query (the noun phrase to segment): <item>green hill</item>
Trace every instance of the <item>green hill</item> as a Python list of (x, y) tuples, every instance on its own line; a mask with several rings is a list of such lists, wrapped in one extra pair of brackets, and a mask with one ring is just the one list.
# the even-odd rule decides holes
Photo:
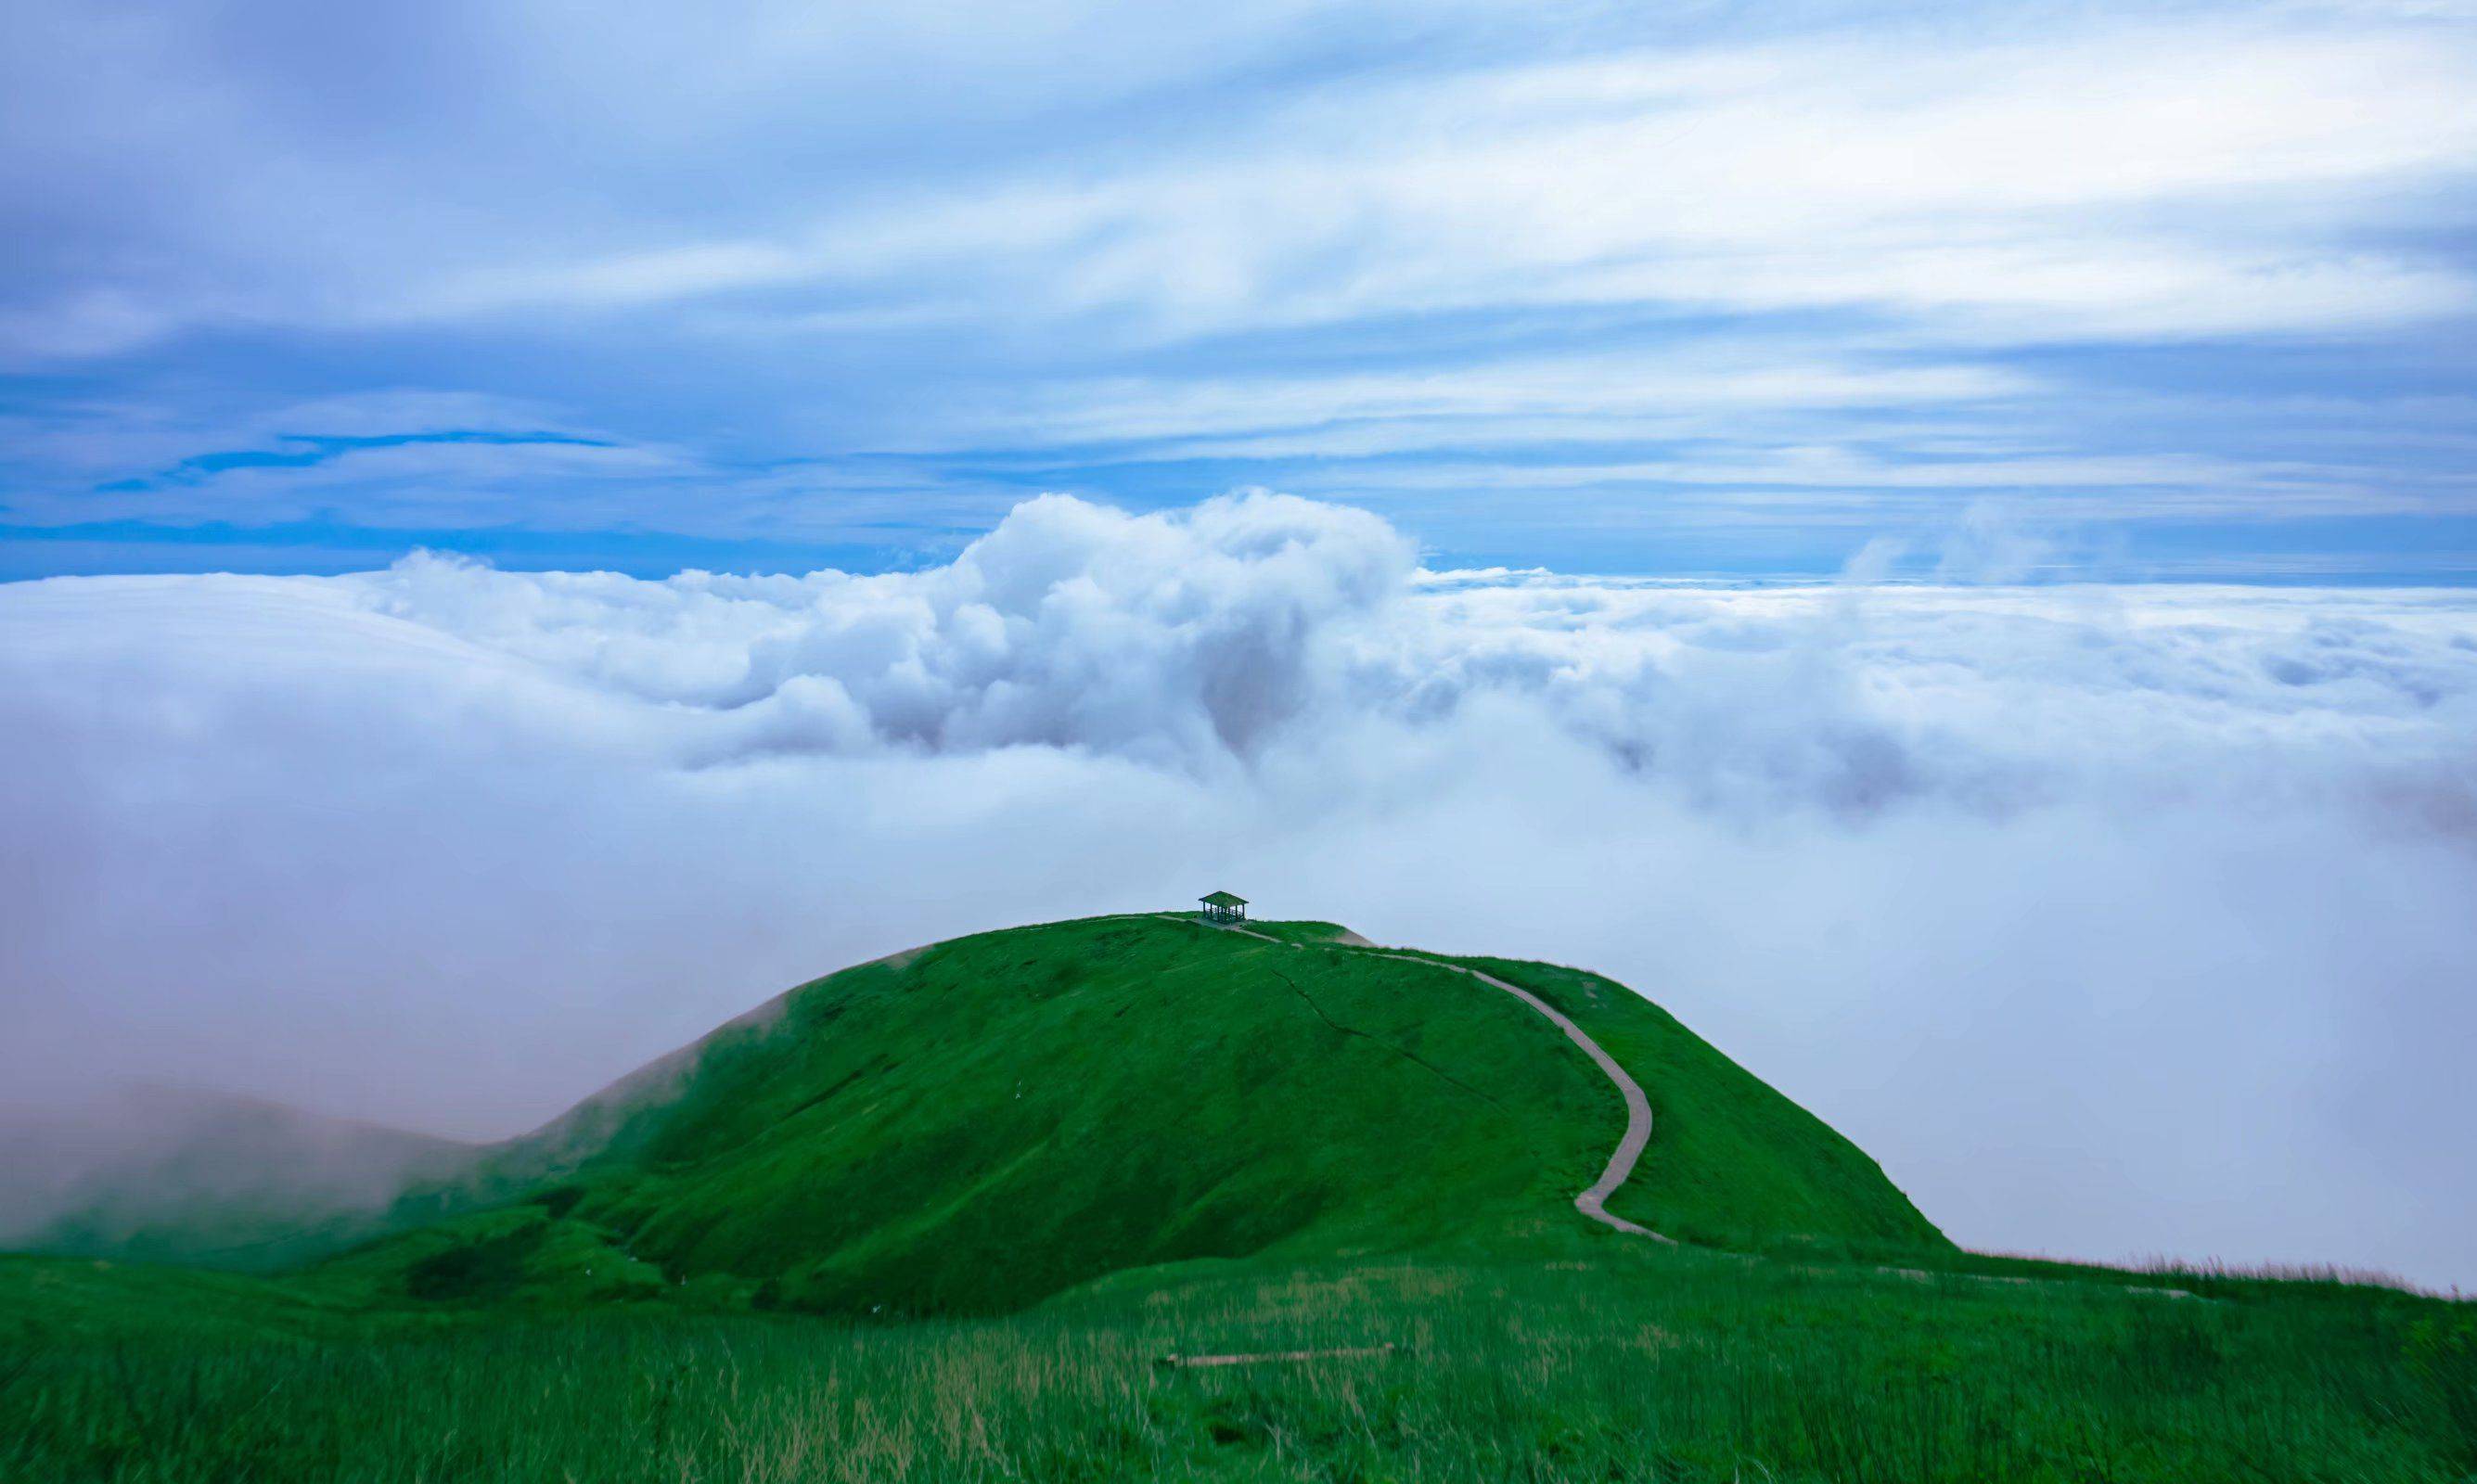
[[(0, 1256), (0, 1477), (151, 1483), (176, 1478), (619, 1484), (654, 1475), (686, 1479), (1600, 1479), (2227, 1484), (2287, 1478), (2462, 1484), (2477, 1462), (2477, 1322), (2468, 1304), (2358, 1283), (2123, 1271), (1954, 1250), (1859, 1151), (1647, 1002), (1605, 978), (1541, 964), (1385, 955), (1324, 923), (1261, 925), (1278, 943), (1158, 919), (1118, 917), (983, 934), (848, 970), (796, 989), (394, 1203), (395, 1234), (275, 1278), (57, 1256)], [(1617, 1085), (1537, 1009), (1445, 964), (1488, 972), (1566, 1015), (1647, 1091), (1658, 1124), (1612, 1213), (1688, 1240), (1674, 1249), (1592, 1223), (1574, 1208), (1627, 1124)]]
[[(1571, 1197), (1595, 1179), (1625, 1124), (1616, 1087), (1533, 1008), (1464, 975), (1364, 950), (1330, 924), (1269, 924), (1283, 945), (1165, 919), (1124, 916), (979, 934), (848, 970), (800, 987), (596, 1096), (539, 1132), (497, 1149), (466, 1175), (404, 1201), (398, 1217), (446, 1220), (334, 1262), (323, 1276), (388, 1297), (597, 1298), (681, 1289), (765, 1305), (860, 1313), (1012, 1310), (1114, 1272), (1204, 1259), (1296, 1260), (1414, 1250), (1514, 1251), (1628, 1240), (1580, 1219)], [(1630, 1069), (1649, 1093), (1660, 1123), (1639, 1174), (1610, 1200), (1614, 1215), (1690, 1240), (1742, 1247), (1939, 1249), (1945, 1242), (1863, 1153), (1650, 1004), (1614, 982), (1551, 966), (1488, 961), (1481, 966), (1553, 1002)]]

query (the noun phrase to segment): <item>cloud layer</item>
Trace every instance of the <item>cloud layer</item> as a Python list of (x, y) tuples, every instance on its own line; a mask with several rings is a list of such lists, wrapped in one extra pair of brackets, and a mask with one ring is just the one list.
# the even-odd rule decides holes
[(1004, 923), (1168, 904), (1229, 884), (1280, 914), (1338, 917), (1381, 939), (1579, 961), (1625, 978), (1852, 1134), (1963, 1241), (2109, 1256), (2149, 1251), (2389, 1264), (2434, 1282), (2477, 1280), (2477, 1187), (2460, 1144), (2477, 864), (2477, 598), (2430, 590), (1729, 586), (1422, 570), (1404, 536), (1365, 512), (1261, 493), (1142, 516), (1052, 496), (1025, 504), (949, 564), (889, 577), (520, 574), (427, 554), (352, 577), (70, 579), (0, 587), (1, 1081), (55, 1102), (120, 1078), (190, 1078), (470, 1137), (508, 1133), (801, 977), (921, 941)]
[(22, 372), (0, 430), (0, 572), (383, 563), (414, 540), (491, 543), (527, 565), (893, 565), (922, 548), (946, 556), (1033, 489), (1073, 489), (1155, 507), (1250, 482), (1373, 503), (1465, 558), (1659, 570), (1829, 572), (1851, 527), (1894, 531), (1991, 494), (2128, 530), (2145, 561), (2225, 574), (2254, 563), (2462, 576), (2477, 567), (2477, 491), (2469, 480), (2477, 281), (2477, 31), (2464, 5), (2352, 3), (1616, 5), (1259, 0), (1163, 16), (1081, 0), (936, 4), (895, 19), (752, 0), (584, 15), (567, 0), (363, 5), (19, 0), (0, 21), (0, 373)]

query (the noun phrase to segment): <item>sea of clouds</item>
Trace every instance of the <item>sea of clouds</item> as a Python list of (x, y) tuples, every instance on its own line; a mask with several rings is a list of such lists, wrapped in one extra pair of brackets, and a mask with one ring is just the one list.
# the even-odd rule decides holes
[(1726, 586), (1422, 569), (1413, 541), (1364, 510), (1250, 493), (1144, 516), (1052, 496), (1027, 502), (948, 565), (888, 576), (513, 573), (427, 553), (361, 576), (65, 579), (0, 586), (0, 1076), (13, 1101), (59, 1104), (126, 1080), (203, 1082), (469, 1138), (508, 1134), (801, 977), (919, 942), (1013, 922), (1178, 904), (1225, 885), (1275, 915), (1336, 918), (1380, 940), (1574, 961), (1631, 983), (1859, 1141), (1955, 1237), (1975, 1245), (2114, 1257), (2156, 1252), (2387, 1266), (2432, 1284), (2477, 1282), (2477, 1174), (2466, 1154), (2477, 992), (2477, 593), (2190, 586)]

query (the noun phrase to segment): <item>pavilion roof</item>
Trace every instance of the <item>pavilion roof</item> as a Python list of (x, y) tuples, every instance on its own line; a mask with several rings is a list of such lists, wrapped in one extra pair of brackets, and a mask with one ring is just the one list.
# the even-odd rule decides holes
[(1226, 891), (1217, 890), (1213, 893), (1200, 899), (1203, 903), (1217, 906), (1246, 905), (1246, 900)]

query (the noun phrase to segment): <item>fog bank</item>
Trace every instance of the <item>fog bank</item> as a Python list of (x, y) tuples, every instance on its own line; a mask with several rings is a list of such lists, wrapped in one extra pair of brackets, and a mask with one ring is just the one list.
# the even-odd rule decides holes
[(1227, 885), (1273, 915), (1339, 918), (1375, 939), (1574, 961), (1632, 983), (1853, 1137), (1962, 1242), (2109, 1257), (2147, 1252), (2387, 1265), (2432, 1283), (2477, 1283), (2477, 1175), (2466, 1157), (2464, 1068), (2477, 1025), (2477, 595), (2438, 591), (2167, 587), (1719, 587), (1422, 570), (1411, 539), (1362, 510), (1254, 494), (1140, 517), (1053, 496), (1027, 503), (948, 566), (888, 577), (518, 574), (428, 554), (352, 578), (79, 578), (0, 587), (0, 1070), (14, 1101), (63, 1103), (126, 1079), (201, 1082), (464, 1138), (508, 1134), (803, 977), (923, 941), (1010, 923), (1179, 903)]

